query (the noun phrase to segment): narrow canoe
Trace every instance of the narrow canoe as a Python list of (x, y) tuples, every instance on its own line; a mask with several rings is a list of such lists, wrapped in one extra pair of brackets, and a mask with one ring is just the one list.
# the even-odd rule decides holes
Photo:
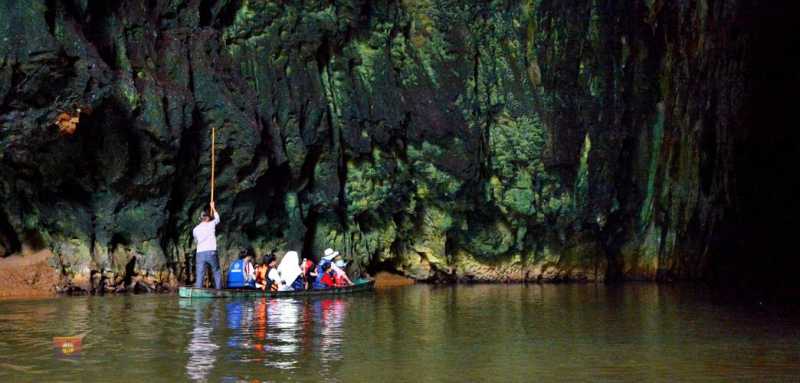
[(347, 294), (352, 293), (372, 290), (376, 281), (372, 280), (361, 279), (355, 281), (354, 285), (346, 287), (318, 290), (272, 292), (253, 289), (222, 289), (200, 288), (185, 286), (180, 287), (178, 293), (181, 298), (220, 298), (243, 297), (294, 297)]

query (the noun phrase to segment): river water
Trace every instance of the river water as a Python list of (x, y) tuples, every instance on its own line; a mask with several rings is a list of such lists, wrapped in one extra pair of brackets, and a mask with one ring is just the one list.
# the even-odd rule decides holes
[[(733, 380), (800, 381), (800, 312), (794, 308), (743, 304), (721, 301), (698, 287), (633, 284), (617, 286), (589, 285), (542, 285), (408, 286), (333, 298), (185, 300), (172, 295), (77, 297), (44, 300), (0, 302), (0, 381), (233, 381), (449, 382), (600, 381), (729, 381)], [(53, 337), (73, 337), (69, 349)]]

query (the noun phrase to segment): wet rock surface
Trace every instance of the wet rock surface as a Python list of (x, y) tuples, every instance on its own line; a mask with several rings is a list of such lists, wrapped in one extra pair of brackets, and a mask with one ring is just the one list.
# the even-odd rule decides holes
[(157, 0), (146, 2), (5, 1), (0, 12), (0, 157), (0, 257), (28, 248), (52, 250), (65, 277), (88, 291), (128, 289), (153, 290), (194, 280), (191, 229), (209, 198), (211, 126), (217, 130), (217, 202), (223, 221), (218, 231), (222, 265), (226, 265), (246, 246), (260, 254), (295, 248), (311, 258), (332, 246), (349, 257), (353, 273), (389, 269), (420, 280), (514, 281), (728, 279), (776, 277), (795, 264), (775, 244), (789, 229), (768, 229), (785, 221), (774, 218), (800, 210), (793, 198), (798, 182), (784, 175), (798, 151), (797, 133), (784, 126), (797, 59), (783, 57), (793, 46), (785, 4), (747, 1), (456, 1), (436, 0), (304, 2)]

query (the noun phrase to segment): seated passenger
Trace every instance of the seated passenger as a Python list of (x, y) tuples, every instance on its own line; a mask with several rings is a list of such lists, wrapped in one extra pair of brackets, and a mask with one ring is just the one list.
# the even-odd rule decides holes
[(258, 289), (265, 290), (267, 286), (267, 276), (268, 268), (265, 263), (260, 263), (255, 266), (255, 287)]
[[(270, 280), (268, 273), (275, 268), (276, 263), (274, 255), (269, 255), (256, 269), (256, 287), (264, 291), (265, 291), (269, 288), (272, 292), (273, 290), (272, 286), (275, 284)], [(275, 286), (275, 290), (278, 288)]]
[(345, 271), (346, 265), (348, 263), (338, 258), (332, 265), (331, 269), (332, 268), (334, 276), (334, 282), (336, 287), (344, 287), (353, 285), (352, 281), (350, 280)]
[(299, 275), (298, 276), (292, 284), (291, 287), (293, 291), (301, 291), (305, 290), (305, 282), (302, 275), (303, 274)]
[(329, 248), (324, 251), (323, 261), (331, 262), (332, 266), (333, 275), (336, 287), (344, 287), (349, 286), (353, 284), (349, 278), (344, 270), (347, 263), (341, 259), (340, 253)]
[(306, 289), (305, 284), (304, 276), (303, 263), (299, 263), (298, 266), (300, 270), (300, 272), (294, 280), (291, 285), (293, 291), (302, 291)]
[(334, 287), (335, 283), (331, 265), (331, 263), (324, 260), (320, 262), (320, 265), (317, 270), (317, 276), (313, 287), (317, 290), (325, 289)]
[(255, 288), (255, 271), (251, 262), (252, 257), (247, 250), (243, 250), (240, 255), (240, 259), (236, 261), (230, 266), (228, 274), (227, 283), (227, 288)]
[(271, 256), (272, 262), (268, 264), (269, 270), (267, 276), (269, 281), (269, 285), (270, 291), (277, 292), (280, 280), (280, 276), (276, 266), (275, 256)]
[(304, 271), (302, 275), (305, 283), (305, 289), (309, 289), (312, 288), (313, 283), (316, 278), (317, 274), (315, 270), (315, 265), (310, 259), (304, 258), (301, 264), (301, 270)]

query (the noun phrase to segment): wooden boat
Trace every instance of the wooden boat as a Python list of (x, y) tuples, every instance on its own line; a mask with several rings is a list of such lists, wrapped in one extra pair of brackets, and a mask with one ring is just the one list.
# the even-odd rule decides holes
[(352, 293), (372, 290), (376, 281), (365, 279), (355, 280), (352, 286), (319, 290), (290, 291), (274, 292), (266, 291), (266, 292), (256, 289), (224, 289), (198, 288), (187, 286), (180, 287), (178, 293), (181, 298), (223, 298), (246, 297), (294, 297), (317, 296), (349, 294)]

